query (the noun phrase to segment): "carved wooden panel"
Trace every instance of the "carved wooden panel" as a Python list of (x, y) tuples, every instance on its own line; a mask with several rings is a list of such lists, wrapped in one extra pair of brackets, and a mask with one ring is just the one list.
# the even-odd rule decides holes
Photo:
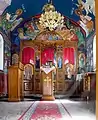
[(24, 69), (20, 69), (21, 67), (22, 68), (21, 65), (20, 68), (19, 68), (19, 66), (19, 65), (15, 66), (17, 65), (13, 66), (10, 66), (8, 69), (8, 93), (9, 97), (8, 100), (11, 101), (21, 101), (19, 100), (23, 98), (23, 83), (22, 85), (23, 81), (22, 79), (23, 77), (23, 70)]
[(63, 81), (64, 79), (64, 73), (61, 71), (62, 72), (58, 72), (58, 81)]
[(32, 83), (30, 82), (24, 82), (24, 90), (27, 91), (32, 91)]
[(53, 89), (54, 95), (56, 93), (57, 89), (57, 87), (56, 80), (53, 80)]
[(31, 77), (33, 78), (29, 80), (25, 79), (24, 82), (24, 93), (27, 93), (25, 92), (30, 93), (28, 92), (33, 93), (34, 91), (34, 76)]
[(67, 80), (66, 82), (65, 80), (65, 87), (64, 87), (66, 92), (67, 91), (68, 91), (74, 87), (73, 85), (75, 85), (73, 83), (75, 82)]
[(91, 76), (90, 75), (86, 75), (83, 81), (83, 85), (84, 91), (90, 91), (91, 87)]
[(32, 94), (34, 91), (34, 66), (33, 66), (30, 64), (26, 64), (24, 67), (24, 94), (27, 95)]
[(63, 45), (62, 44), (57, 46), (57, 50), (58, 52), (62, 52), (63, 50)]
[(62, 82), (57, 82), (57, 91), (55, 92), (59, 93), (59, 92), (64, 90), (64, 83)]
[(40, 66), (41, 60), (40, 51), (37, 50), (35, 53), (35, 69), (37, 72), (40, 71)]
[(35, 80), (40, 80), (40, 72), (35, 72)]
[(35, 72), (35, 91), (34, 89), (35, 93), (41, 93), (41, 88), (42, 90), (40, 78), (41, 78), (40, 70), (36, 71)]
[(36, 80), (35, 83), (35, 93), (39, 93), (40, 95), (41, 91), (41, 85), (40, 80)]

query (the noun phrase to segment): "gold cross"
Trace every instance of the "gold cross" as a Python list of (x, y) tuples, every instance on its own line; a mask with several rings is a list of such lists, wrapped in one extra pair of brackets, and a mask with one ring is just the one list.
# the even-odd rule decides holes
[(48, 88), (48, 85), (51, 80), (52, 79), (49, 79), (48, 75), (45, 80), (44, 78), (45, 83), (46, 82)]

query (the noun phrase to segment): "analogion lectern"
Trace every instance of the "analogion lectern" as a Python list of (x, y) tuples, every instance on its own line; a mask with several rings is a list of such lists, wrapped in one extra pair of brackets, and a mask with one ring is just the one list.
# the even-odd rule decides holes
[(42, 92), (43, 90), (42, 94), (43, 92), (42, 100), (55, 100), (53, 93), (53, 84), (52, 75), (52, 71), (56, 68), (54, 66), (52, 67), (47, 68), (41, 67), (40, 70), (41, 68), (41, 72), (42, 78), (41, 76), (42, 80), (42, 87), (43, 89)]
[(8, 71), (8, 101), (14, 102), (18, 101), (23, 100), (24, 97), (23, 92), (24, 91), (23, 88), (23, 75), (24, 65), (20, 62), (16, 65), (9, 66)]

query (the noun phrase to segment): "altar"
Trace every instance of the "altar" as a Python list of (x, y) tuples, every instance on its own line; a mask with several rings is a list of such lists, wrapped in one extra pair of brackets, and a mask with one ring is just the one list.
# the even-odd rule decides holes
[(52, 73), (55, 68), (54, 66), (50, 67), (44, 67), (46, 68), (42, 67), (40, 68), (41, 70), (42, 86), (43, 90), (42, 91), (42, 100), (55, 100), (53, 93), (53, 86)]

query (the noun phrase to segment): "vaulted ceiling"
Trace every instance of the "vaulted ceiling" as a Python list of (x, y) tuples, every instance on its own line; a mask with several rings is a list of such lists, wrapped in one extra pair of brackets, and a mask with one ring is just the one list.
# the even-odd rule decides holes
[[(93, 35), (91, 33), (95, 31), (95, 0), (62, 0), (12, 0), (11, 5), (7, 7), (2, 15), (2, 19), (0, 25), (0, 29), (4, 31), (2, 32), (9, 33), (11, 31), (13, 34), (14, 36), (14, 32), (16, 34), (18, 30), (18, 28), (24, 28), (25, 24), (28, 20), (31, 21), (32, 21), (32, 17), (42, 13), (42, 9), (45, 4), (49, 3), (53, 2), (52, 3), (55, 7), (56, 11), (60, 12), (62, 15), (69, 19), (70, 28), (71, 30), (71, 24), (75, 24), (77, 26), (75, 27), (80, 26), (82, 29), (83, 34), (85, 34), (87, 38), (89, 35)], [(7, 18), (8, 16), (8, 20)], [(66, 19), (65, 21), (67, 21)], [(84, 33), (83, 31), (84, 29)], [(23, 14), (20, 14), (21, 13)], [(67, 25), (67, 22), (66, 23)]]
[[(24, 19), (28, 18), (37, 14), (40, 14), (42, 11), (43, 4), (44, 5), (49, 1), (51, 0), (12, 0), (12, 2), (10, 6), (6, 9), (6, 12), (13, 14), (14, 14), (17, 9), (22, 8), (24, 10), (24, 14), (23, 12), (22, 16)], [(79, 16), (76, 15), (74, 11), (76, 8), (77, 10), (77, 4), (78, 6), (79, 2), (84, 1), (84, 2), (89, 1), (95, 1), (93, 0), (66, 0), (68, 1), (64, 0), (52, 0), (53, 2), (54, 7), (55, 5), (56, 10), (63, 14), (63, 15), (67, 16), (75, 21), (78, 21), (80, 19)], [(90, 14), (90, 15), (92, 18), (93, 20), (94, 18), (93, 14)]]
[[(50, 2), (52, 1), (52, 3), (55, 7), (56, 11), (60, 12), (63, 16), (65, 16), (64, 20), (68, 29), (66, 30), (68, 31), (72, 31), (70, 30), (74, 29), (74, 33), (77, 35), (78, 39), (79, 46), (81, 49), (81, 44), (84, 45), (86, 39), (89, 37), (93, 36), (93, 35), (95, 32), (95, 0), (16, 0), (12, 0), (11, 5), (7, 7), (2, 15), (2, 18), (0, 22), (0, 32), (1, 30), (7, 35), (9, 35), (10, 32), (11, 34), (10, 33), (12, 45), (19, 46), (15, 48), (13, 47), (12, 51), (14, 51), (14, 49), (18, 51), (19, 50), (20, 40), (23, 39), (28, 38), (28, 40), (34, 40), (39, 32), (41, 32), (41, 29), (39, 29), (39, 24), (36, 23), (36, 21), (34, 21), (34, 19), (37, 15), (37, 19), (39, 19), (41, 13), (43, 12), (42, 9), (45, 4)], [(79, 27), (82, 29), (77, 29)], [(37, 29), (38, 33), (36, 31)], [(8, 20), (7, 18), (8, 16)], [(32, 29), (33, 27), (33, 31)], [(32, 19), (33, 18), (33, 21)]]

